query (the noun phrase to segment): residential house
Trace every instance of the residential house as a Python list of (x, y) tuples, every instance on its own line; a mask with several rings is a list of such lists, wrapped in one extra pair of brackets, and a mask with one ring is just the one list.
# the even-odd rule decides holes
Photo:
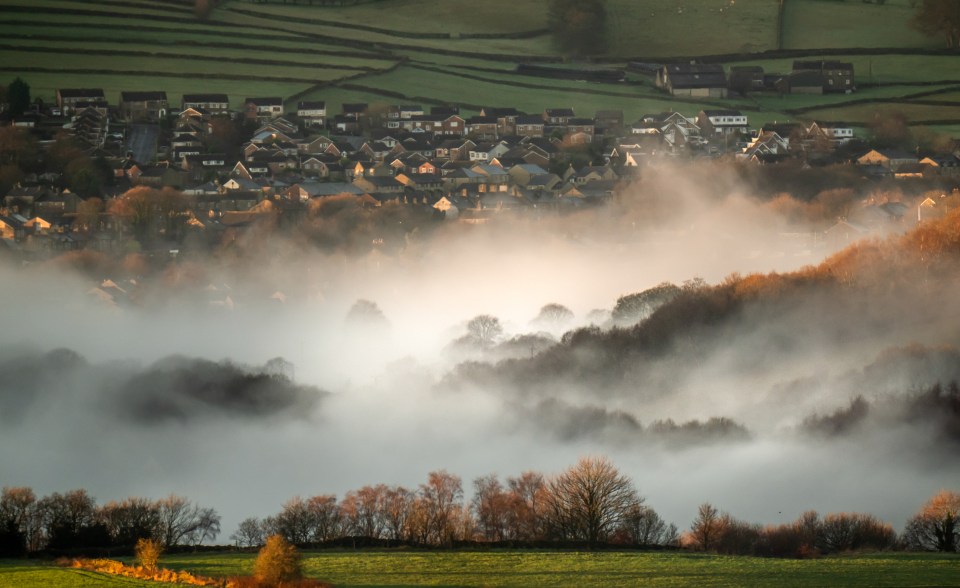
[(735, 110), (711, 110), (702, 110), (698, 115), (697, 124), (705, 136), (725, 136), (735, 134), (743, 134), (749, 132), (747, 117), (739, 111)]
[(543, 120), (546, 125), (565, 126), (570, 122), (568, 121), (576, 116), (572, 108), (558, 108), (556, 109), (545, 109), (542, 115)]
[(594, 118), (595, 126), (599, 129), (603, 129), (606, 136), (615, 136), (621, 134), (624, 128), (624, 115), (622, 110), (598, 110)]
[(918, 163), (919, 159), (915, 155), (894, 149), (875, 149), (869, 151), (857, 159), (857, 164), (861, 166), (877, 165), (886, 169), (891, 172), (895, 172), (901, 167), (905, 165)]
[(466, 124), (467, 135), (475, 139), (482, 140), (489, 140), (498, 138), (498, 125), (497, 118), (492, 116), (475, 116), (467, 119)]
[(818, 60), (816, 61), (797, 61), (793, 62), (792, 73), (809, 72), (819, 73), (822, 78), (822, 92), (844, 92), (849, 93), (855, 91), (854, 68), (853, 64), (849, 62)]
[(297, 116), (306, 127), (325, 127), (327, 115), (325, 101), (302, 101), (298, 103), (297, 112)]
[(497, 136), (500, 137), (518, 134), (516, 129), (517, 119), (524, 114), (520, 112), (515, 108), (509, 107), (486, 107), (480, 110), (480, 116), (495, 118), (497, 123)]
[(726, 98), (728, 93), (728, 83), (722, 65), (714, 64), (667, 64), (658, 69), (655, 85), (674, 96), (683, 96), (717, 98)]
[(201, 93), (199, 94), (183, 94), (181, 109), (183, 110), (192, 109), (210, 114), (229, 114), (229, 99), (227, 94), (219, 93)]
[(771, 131), (762, 131), (747, 145), (739, 155), (740, 158), (756, 163), (771, 163), (787, 157), (789, 154), (789, 141), (783, 138), (775, 132)]
[(393, 105), (388, 108), (386, 127), (389, 129), (397, 129), (401, 128), (400, 120), (408, 120), (415, 116), (422, 116), (426, 113), (421, 105)]
[(568, 145), (578, 145), (589, 144), (593, 142), (595, 134), (595, 124), (592, 118), (567, 118), (566, 129), (564, 136), (564, 143)]
[(119, 111), (120, 115), (125, 121), (132, 122), (146, 121), (151, 122), (157, 122), (166, 117), (169, 110), (169, 105), (165, 91), (141, 91), (133, 92), (124, 91), (120, 93)]
[(87, 89), (57, 89), (56, 93), (57, 105), (64, 116), (68, 116), (88, 108), (94, 108), (104, 116), (108, 113), (108, 103), (101, 88), (89, 88)]
[(960, 160), (955, 154), (936, 154), (925, 157), (918, 162), (928, 167), (934, 174), (943, 176), (954, 177), (960, 176)]
[(528, 115), (521, 115), (516, 118), (515, 123), (515, 134), (524, 137), (544, 137), (544, 132), (545, 124), (542, 116)]
[(283, 115), (283, 97), (255, 97), (246, 99), (244, 105), (244, 114), (247, 120), (267, 120), (279, 117)]

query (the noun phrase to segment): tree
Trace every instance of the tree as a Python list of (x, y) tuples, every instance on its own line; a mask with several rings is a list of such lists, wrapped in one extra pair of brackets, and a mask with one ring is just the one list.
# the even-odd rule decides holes
[(542, 539), (544, 534), (544, 523), (543, 519), (547, 500), (547, 486), (543, 475), (533, 471), (527, 471), (516, 477), (507, 478), (507, 483), (511, 497), (510, 528), (511, 538), (520, 540), (531, 541)]
[(346, 317), (346, 322), (350, 325), (366, 329), (380, 329), (389, 327), (389, 322), (382, 311), (375, 302), (363, 299), (358, 299), (349, 310)]
[(573, 320), (574, 314), (571, 310), (562, 304), (554, 303), (550, 303), (545, 305), (540, 309), (539, 313), (533, 322), (537, 324), (548, 326), (557, 326), (561, 327)]
[(100, 215), (104, 209), (104, 200), (95, 197), (89, 198), (78, 204), (76, 221), (84, 230), (91, 231), (95, 231), (99, 228), (100, 220)]
[(699, 549), (704, 551), (715, 549), (723, 528), (723, 519), (717, 509), (709, 503), (703, 503), (698, 509), (698, 514), (691, 527), (691, 535), (694, 545)]
[(565, 53), (577, 56), (602, 54), (606, 49), (606, 0), (551, 0), (548, 11), (548, 23), (556, 45)]
[(916, 8), (916, 12), (911, 22), (911, 26), (923, 33), (932, 36), (943, 35), (947, 48), (952, 49), (960, 47), (960, 4), (954, 0), (923, 0)]
[(426, 527), (426, 535), (429, 542), (440, 545), (450, 545), (455, 537), (455, 524), (457, 517), (457, 512), (461, 510), (463, 494), (461, 478), (444, 470), (429, 472), (427, 483), (420, 486), (420, 495), (424, 512)]
[(632, 325), (644, 320), (660, 307), (675, 298), (682, 290), (673, 284), (664, 282), (656, 286), (640, 292), (622, 296), (618, 299), (611, 315), (613, 320), (620, 325)]
[(211, 509), (203, 509), (191, 503), (188, 499), (173, 494), (157, 502), (160, 532), (160, 539), (165, 547), (176, 546), (186, 542), (198, 544), (208, 539), (214, 539), (220, 530), (220, 517)]
[(154, 572), (157, 570), (159, 559), (163, 552), (163, 547), (160, 542), (150, 539), (141, 538), (137, 542), (135, 549), (135, 556), (141, 566), (148, 571)]
[(7, 98), (10, 112), (13, 117), (19, 117), (26, 111), (30, 104), (30, 86), (18, 76), (14, 81), (9, 84), (7, 88)]
[(482, 346), (492, 346), (503, 333), (503, 329), (498, 318), (490, 315), (478, 315), (469, 321), (467, 324), (468, 337), (474, 340)]
[(511, 496), (504, 488), (495, 474), (491, 474), (474, 479), (474, 494), (472, 505), (478, 530), (486, 541), (501, 541), (507, 537), (510, 522)]
[(951, 491), (941, 490), (924, 504), (918, 513), (908, 521), (904, 534), (904, 540), (911, 548), (947, 552), (954, 552), (958, 550), (958, 534), (960, 530), (958, 523), (960, 516), (960, 494)]
[(261, 521), (257, 517), (253, 517), (242, 520), (239, 525), (237, 531), (230, 537), (238, 547), (258, 547), (264, 545), (265, 535)]
[(666, 523), (654, 509), (638, 501), (629, 507), (625, 515), (623, 528), (631, 543), (642, 546), (657, 545), (668, 545), (675, 544), (678, 539), (678, 531), (675, 525)]
[(586, 457), (579, 460), (577, 464), (550, 480), (547, 485), (547, 516), (550, 529), (557, 538), (587, 541), (590, 547), (607, 540), (614, 531), (621, 526), (630, 508), (642, 500), (638, 495), (631, 480), (620, 473), (606, 457)]
[(0, 495), (0, 556), (19, 556), (24, 554), (31, 545), (30, 537), (32, 533), (40, 525), (36, 524), (36, 498), (31, 488), (25, 487), (8, 487), (4, 486)]
[(301, 556), (295, 547), (278, 534), (268, 537), (264, 546), (260, 551), (254, 565), (254, 577), (263, 584), (275, 586), (283, 582), (299, 579), (302, 575), (301, 564)]

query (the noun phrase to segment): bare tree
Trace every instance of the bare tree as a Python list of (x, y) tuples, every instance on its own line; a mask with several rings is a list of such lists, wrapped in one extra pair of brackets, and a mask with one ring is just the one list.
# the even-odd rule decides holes
[(671, 545), (676, 543), (679, 538), (678, 531), (675, 525), (666, 523), (654, 509), (644, 504), (642, 500), (639, 500), (629, 507), (625, 516), (623, 529), (631, 542), (637, 545)]
[(704, 551), (715, 549), (723, 527), (723, 518), (717, 509), (709, 503), (702, 503), (698, 509), (698, 514), (691, 527), (691, 533), (693, 541), (696, 547)]
[(237, 531), (230, 537), (238, 547), (258, 547), (264, 544), (265, 538), (265, 534), (263, 525), (259, 519), (255, 517), (251, 517), (243, 520), (239, 525)]
[(468, 336), (482, 346), (488, 346), (493, 345), (502, 334), (503, 329), (498, 318), (490, 315), (479, 315), (471, 319), (467, 324)]
[(507, 480), (511, 501), (511, 507), (509, 523), (510, 535), (512, 539), (531, 541), (542, 539), (544, 535), (544, 515), (547, 502), (548, 491), (543, 475), (533, 471), (523, 472), (519, 477), (512, 477)]
[(592, 546), (609, 539), (611, 533), (621, 525), (631, 505), (637, 503), (639, 498), (631, 480), (620, 473), (606, 457), (584, 457), (575, 465), (548, 482), (547, 513), (551, 529), (556, 536), (563, 539), (585, 540)]
[(428, 529), (428, 540), (434, 544), (449, 545), (455, 537), (455, 520), (456, 514), (462, 507), (463, 492), (461, 478), (444, 470), (429, 472), (427, 483), (420, 486), (420, 494), (423, 501)]
[(341, 503), (341, 508), (346, 524), (350, 530), (351, 534), (364, 537), (381, 538), (386, 530), (385, 504), (388, 488), (381, 484), (376, 486), (365, 486), (355, 491), (351, 491), (347, 493)]
[(958, 535), (960, 531), (958, 524), (960, 517), (960, 494), (951, 491), (941, 490), (924, 504), (919, 511), (908, 521), (904, 534), (904, 540), (908, 546), (916, 549), (931, 550), (946, 552), (954, 552), (958, 550)]
[(310, 498), (305, 504), (308, 528), (307, 535), (309, 540), (317, 542), (327, 541), (339, 537), (343, 530), (343, 512), (334, 495), (318, 495)]
[(472, 505), (478, 531), (486, 541), (501, 541), (507, 537), (510, 520), (511, 496), (504, 489), (495, 473), (475, 479), (473, 483), (474, 487), (474, 494)]
[(401, 540), (409, 537), (408, 519), (416, 499), (415, 494), (401, 485), (386, 489), (384, 497), (384, 513), (387, 536), (393, 540)]
[(571, 310), (562, 304), (554, 303), (550, 303), (545, 305), (540, 309), (539, 313), (533, 322), (537, 324), (548, 326), (563, 326), (573, 320), (574, 314)]

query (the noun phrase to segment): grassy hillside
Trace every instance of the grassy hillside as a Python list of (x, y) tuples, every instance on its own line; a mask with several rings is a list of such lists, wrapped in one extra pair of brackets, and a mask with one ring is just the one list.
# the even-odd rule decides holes
[[(102, 87), (112, 103), (122, 90), (165, 90), (173, 103), (185, 92), (227, 92), (235, 108), (248, 96), (283, 95), (290, 110), (298, 98), (327, 100), (334, 114), (344, 101), (458, 103), (468, 112), (480, 105), (514, 106), (534, 113), (548, 106), (572, 106), (580, 116), (592, 116), (597, 109), (623, 109), (628, 122), (648, 112), (676, 109), (691, 115), (708, 106), (744, 109), (753, 124), (802, 117), (865, 123), (872, 117), (872, 99), (901, 108), (915, 123), (956, 119), (960, 98), (951, 85), (960, 82), (953, 57), (900, 54), (896, 50), (937, 48), (940, 40), (924, 38), (906, 25), (912, 10), (908, 0), (890, 0), (881, 6), (854, 0), (786, 0), (779, 39), (779, 0), (608, 0), (610, 48), (606, 58), (612, 67), (623, 67), (628, 60), (655, 61), (664, 57), (759, 52), (778, 48), (808, 50), (812, 58), (820, 47), (892, 48), (887, 54), (837, 56), (854, 62), (862, 92), (849, 96), (765, 96), (719, 101), (678, 100), (655, 91), (650, 79), (632, 75), (632, 84), (607, 84), (560, 81), (512, 73), (516, 63), (531, 59), (561, 62), (548, 32), (545, 3), (534, 0), (491, 0), (480, 5), (422, 0), (390, 0), (334, 7), (224, 0), (206, 21), (196, 18), (189, 3), (165, 0), (9, 0), (0, 7), (0, 82), (23, 76), (36, 96), (51, 101), (58, 87)], [(788, 72), (792, 58), (765, 58), (747, 62), (762, 65), (769, 71)], [(936, 99), (913, 96), (922, 90), (943, 90)]]

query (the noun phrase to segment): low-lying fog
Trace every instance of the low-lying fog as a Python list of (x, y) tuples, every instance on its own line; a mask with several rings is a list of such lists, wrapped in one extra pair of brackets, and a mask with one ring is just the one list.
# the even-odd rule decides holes
[[(952, 443), (935, 430), (892, 417), (891, 395), (915, 391), (953, 372), (943, 367), (928, 381), (890, 383), (889, 390), (863, 374), (882, 352), (912, 342), (932, 346), (960, 343), (956, 328), (901, 321), (892, 333), (873, 328), (847, 346), (817, 334), (817, 315), (829, 301), (817, 301), (784, 317), (744, 317), (743, 325), (680, 366), (661, 360), (648, 371), (624, 369), (629, 381), (613, 392), (576, 378), (549, 392), (451, 385), (458, 362), (494, 358), (456, 345), (470, 319), (483, 313), (499, 318), (504, 338), (545, 331), (558, 340), (566, 329), (595, 323), (603, 326), (618, 297), (669, 281), (678, 285), (697, 277), (716, 284), (732, 273), (789, 271), (818, 262), (830, 252), (784, 236), (781, 220), (722, 181), (705, 196), (703, 187), (673, 176), (617, 205), (560, 219), (551, 215), (479, 226), (453, 224), (427, 239), (412, 238), (402, 252), (353, 259), (290, 251), (291, 246), (274, 248), (238, 268), (207, 267), (190, 286), (173, 288), (160, 278), (102, 283), (50, 264), (0, 269), (0, 378), (0, 484), (32, 487), (39, 495), (85, 487), (100, 503), (133, 495), (158, 497), (177, 492), (223, 516), (223, 544), (243, 517), (272, 515), (293, 495), (339, 494), (375, 482), (416, 487), (431, 470), (444, 468), (463, 477), (466, 491), (475, 477), (494, 472), (506, 477), (529, 469), (555, 473), (587, 454), (605, 454), (635, 481), (650, 505), (681, 529), (688, 527), (699, 504), (707, 500), (741, 518), (764, 523), (792, 520), (805, 510), (871, 512), (901, 528), (907, 517), (938, 488), (960, 485)], [(869, 399), (873, 416), (838, 435), (810, 420), (847, 409), (857, 393)], [(533, 323), (543, 304), (564, 304), (576, 317), (565, 324)], [(775, 351), (766, 348), (772, 333), (795, 328), (804, 343)], [(347, 315), (358, 300), (375, 302), (385, 321), (371, 311), (369, 320)], [(731, 428), (705, 429), (714, 416), (732, 420)], [(262, 374), (281, 373), (291, 381), (263, 380)], [(521, 345), (506, 355), (530, 356)], [(670, 418), (676, 426), (651, 426)]]

